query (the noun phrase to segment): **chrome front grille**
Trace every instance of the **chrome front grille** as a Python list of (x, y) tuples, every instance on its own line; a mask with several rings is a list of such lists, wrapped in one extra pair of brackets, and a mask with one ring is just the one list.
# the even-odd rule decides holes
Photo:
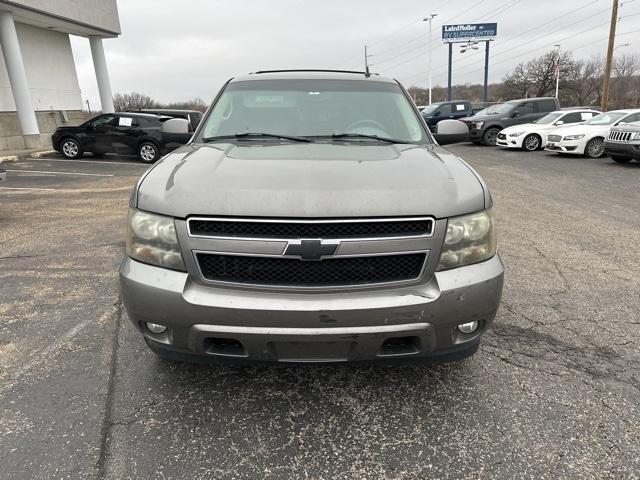
[(264, 219), (229, 217), (192, 217), (178, 224), (178, 230), (182, 236), (181, 245), (191, 271), (197, 274), (202, 281), (208, 283), (266, 288), (357, 288), (369, 285), (401, 284), (419, 281), (429, 265), (432, 273), (434, 267), (430, 254), (434, 248), (438, 251), (442, 242), (446, 220), (436, 233), (436, 225), (441, 224), (430, 217), (301, 220), (297, 219)]
[(632, 136), (632, 132), (616, 131), (611, 131), (608, 136), (607, 140), (617, 142), (629, 142)]
[(562, 136), (558, 135), (548, 135), (547, 139), (548, 139), (549, 142), (559, 142), (562, 140)]

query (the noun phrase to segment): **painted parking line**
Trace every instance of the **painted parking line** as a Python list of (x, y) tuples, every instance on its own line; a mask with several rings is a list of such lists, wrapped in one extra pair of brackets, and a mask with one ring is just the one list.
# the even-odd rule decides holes
[(17, 190), (38, 191), (54, 191), (57, 189), (51, 188), (45, 188), (25, 187), (0, 187), (0, 190)]
[(91, 163), (103, 165), (122, 165), (138, 167), (148, 168), (150, 164), (143, 164), (135, 162), (122, 162), (112, 161), (104, 160), (106, 161), (94, 160), (81, 160), (61, 159), (57, 159), (41, 158), (37, 160), (44, 163), (49, 162), (68, 162), (87, 163)]
[(8, 172), (26, 174), (32, 174), (37, 173), (44, 174), (61, 175), (84, 176), (109, 177), (113, 177), (115, 174), (103, 174), (93, 173), (71, 172), (44, 171), (38, 170), (28, 170), (5, 170)]

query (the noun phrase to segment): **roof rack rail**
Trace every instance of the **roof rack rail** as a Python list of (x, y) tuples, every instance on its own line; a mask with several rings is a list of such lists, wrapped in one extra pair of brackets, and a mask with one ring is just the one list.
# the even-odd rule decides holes
[(315, 72), (338, 73), (344, 73), (357, 74), (367, 76), (367, 72), (363, 71), (340, 70), (330, 69), (283, 69), (279, 70), (263, 70), (250, 73), (250, 75), (256, 74), (277, 73), (305, 72)]

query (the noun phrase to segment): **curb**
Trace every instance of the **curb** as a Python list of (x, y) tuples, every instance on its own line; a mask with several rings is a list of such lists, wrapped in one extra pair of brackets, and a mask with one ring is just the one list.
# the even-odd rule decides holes
[(56, 151), (54, 150), (47, 150), (45, 151), (40, 151), (31, 153), (28, 157), (31, 158), (40, 158), (56, 153)]

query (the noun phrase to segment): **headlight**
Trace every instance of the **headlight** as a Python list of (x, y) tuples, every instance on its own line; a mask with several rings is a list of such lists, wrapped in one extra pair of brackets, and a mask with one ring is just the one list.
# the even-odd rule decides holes
[(640, 140), (640, 132), (635, 132), (631, 137), (630, 141), (635, 141)]
[(563, 140), (578, 140), (584, 137), (586, 135), (582, 134), (578, 134), (580, 135), (569, 135), (564, 137)]
[(477, 129), (481, 129), (483, 127), (484, 123), (485, 122), (474, 122), (473, 125), (474, 128)]
[(448, 221), (447, 230), (439, 261), (438, 270), (444, 270), (481, 262), (495, 256), (497, 248), (497, 241), (495, 229), (495, 219), (492, 209), (466, 216), (450, 218)]
[(526, 132), (523, 131), (519, 131), (521, 132), (515, 132), (508, 135), (510, 137), (517, 137), (522, 135)]
[(186, 271), (185, 265), (182, 257), (178, 242), (173, 218), (149, 213), (131, 208), (129, 212), (126, 245), (126, 254), (133, 259), (146, 263), (175, 270)]

